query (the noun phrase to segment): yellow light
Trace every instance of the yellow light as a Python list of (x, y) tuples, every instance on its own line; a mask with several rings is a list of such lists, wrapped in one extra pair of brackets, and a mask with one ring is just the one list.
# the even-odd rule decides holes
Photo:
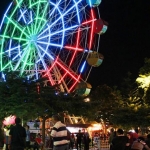
[(139, 87), (143, 88), (143, 89), (147, 90), (147, 89), (150, 85), (150, 75), (146, 74), (148, 75), (138, 75), (140, 76), (136, 79), (136, 83), (137, 82), (141, 85)]

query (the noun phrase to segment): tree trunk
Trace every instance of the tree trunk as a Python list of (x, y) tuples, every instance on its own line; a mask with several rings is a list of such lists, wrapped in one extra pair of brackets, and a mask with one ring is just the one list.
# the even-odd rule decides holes
[(44, 143), (45, 145), (45, 124), (46, 118), (44, 118), (46, 117), (42, 118), (42, 140)]

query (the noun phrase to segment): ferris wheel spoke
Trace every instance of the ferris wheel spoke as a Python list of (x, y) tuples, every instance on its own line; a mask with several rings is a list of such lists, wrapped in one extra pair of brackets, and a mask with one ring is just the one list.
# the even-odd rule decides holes
[(60, 44), (56, 44), (51, 42), (51, 43), (41, 41), (37, 41), (38, 44), (42, 44), (46, 46), (46, 45), (51, 46), (57, 47), (61, 48), (63, 46)]
[(3, 71), (12, 64), (11, 63), (10, 60), (8, 63), (2, 64), (1, 62), (1, 71)]
[[(39, 20), (38, 17), (39, 19), (39, 15), (41, 12), (40, 13), (40, 8), (41, 2), (39, 0), (37, 4), (37, 9), (35, 14), (36, 14), (35, 24), (34, 28), (35, 26), (34, 31), (35, 35), (37, 32)], [(43, 19), (43, 18), (42, 17), (42, 19)]]
[(46, 55), (52, 60), (54, 60), (54, 57), (50, 54), (46, 51), (48, 50), (46, 50), (39, 45), (37, 45), (39, 49), (43, 51), (45, 53), (41, 56), (44, 57), (44, 55)]
[(76, 49), (73, 54), (72, 58), (70, 62), (69, 67), (71, 66), (75, 58), (75, 56), (77, 52), (79, 46), (80, 34), (80, 28), (78, 28), (77, 37), (76, 44), (75, 48), (76, 46)]
[(29, 35), (32, 34), (31, 29), (30, 30), (29, 26), (26, 26), (33, 22), (33, 13), (30, 9), (29, 11), (29, 8), (25, 6), (23, 7), (22, 8), (20, 4), (18, 4), (20, 15), (17, 20), (19, 23), (22, 19), (24, 23), (25, 23), (27, 31)]
[(0, 35), (1, 38), (5, 38), (6, 41), (6, 39), (10, 39), (10, 38), (17, 41), (27, 42), (29, 41), (25, 38), (16, 37), (14, 36), (12, 37), (8, 35)]
[[(63, 32), (70, 32), (72, 30), (73, 31), (79, 26), (77, 25), (73, 25), (75, 26), (68, 27), (62, 30), (56, 31), (52, 33), (47, 33), (46, 35), (42, 36), (41, 33), (38, 37), (38, 40), (41, 40), (45, 38), (53, 36)], [(46, 32), (47, 28), (46, 28), (44, 32)], [(49, 25), (48, 28), (49, 29), (50, 29)], [(70, 34), (73, 32), (69, 33)]]
[(15, 24), (17, 23), (10, 18), (8, 16), (7, 18), (15, 27), (16, 28), (22, 33), (28, 37), (29, 39), (29, 35), (25, 32), (24, 33), (24, 29), (23, 31), (21, 27), (20, 28), (18, 24)]
[(65, 66), (67, 65), (65, 64), (59, 59), (58, 60), (56, 63), (60, 68), (61, 66), (61, 70), (62, 68), (65, 72), (66, 70), (66, 73), (72, 77), (75, 81), (78, 81), (77, 77), (78, 79), (78, 75), (75, 74), (74, 71), (72, 71), (69, 67)]
[[(66, 14), (73, 10), (75, 6), (74, 5), (64, 13), (59, 17), (58, 16), (58, 20), (57, 18), (53, 23), (49, 25), (49, 28), (53, 27), (53, 25), (54, 27), (56, 23), (60, 20), (61, 20), (62, 17), (65, 17), (65, 15), (68, 15)], [(83, 0), (79, 0), (77, 3), (77, 4), (81, 2)], [(44, 30), (45, 33), (48, 29), (45, 29), (47, 30)], [(43, 34), (43, 32), (39, 35), (39, 36)], [(50, 17), (51, 17), (51, 16), (50, 15)]]
[(26, 64), (27, 64), (27, 61), (30, 54), (30, 50), (28, 50), (27, 49), (26, 54), (23, 60), (22, 59), (23, 63), (23, 64), (21, 68), (21, 74), (24, 72)]
[(50, 1), (49, 3), (53, 5), (54, 6), (55, 6), (53, 10), (50, 12), (49, 16), (51, 17), (55, 11), (57, 8), (58, 10), (58, 7), (60, 3), (62, 0), (59, 0), (59, 2), (55, 4), (54, 3)]
[[(67, 80), (69, 76), (70, 80), (71, 83), (69, 87), (66, 87), (64, 88), (68, 91), (66, 92), (71, 92), (72, 90), (80, 80), (81, 79), (81, 75), (76, 74), (73, 70), (70, 69), (72, 68), (69, 68), (57, 57), (55, 61), (53, 62), (51, 66), (48, 70), (49, 73), (52, 72), (53, 69), (54, 71), (56, 67), (57, 69), (56, 68), (57, 72), (58, 75), (59, 73), (59, 79), (57, 83), (58, 84), (64, 84), (64, 86), (67, 86), (65, 85), (66, 83), (66, 78)], [(62, 73), (62, 71), (60, 72), (58, 70), (60, 70), (63, 70), (64, 73)]]
[(57, 66), (64, 70), (65, 73), (64, 74), (60, 80), (59, 82), (63, 80), (65, 80), (65, 77), (66, 79), (69, 74), (70, 78), (70, 81), (73, 80), (73, 82), (70, 86), (69, 89), (69, 93), (79, 81), (81, 76), (77, 74), (74, 73), (70, 68), (66, 67), (66, 65), (62, 62), (60, 60), (56, 62)]
[[(46, 12), (48, 8), (49, 4), (47, 3), (46, 2), (46, 6), (45, 6), (43, 11), (42, 12), (42, 17), (41, 15), (42, 20), (41, 18), (40, 21), (39, 20), (36, 30), (37, 28), (36, 33), (40, 33), (38, 32), (41, 31), (41, 28), (42, 30), (47, 23), (47, 22), (45, 14), (48, 14)], [(43, 24), (43, 17), (45, 19)], [(35, 27), (36, 27), (36, 26), (35, 25)]]
[(81, 22), (79, 15), (78, 4), (75, 0), (73, 0), (76, 8), (76, 9), (77, 16), (78, 20), (79, 25)]
[(37, 1), (35, 0), (35, 2), (31, 2), (30, 8), (37, 7), (38, 4), (41, 3), (47, 3), (47, 0), (43, 0)]
[(18, 68), (20, 64), (24, 58), (27, 53), (27, 48), (28, 50), (29, 46), (28, 44), (27, 47), (23, 49), (23, 52), (20, 58), (16, 64), (13, 69), (13, 71), (16, 71)]
[[(36, 47), (38, 51), (38, 55), (43, 65), (45, 71), (47, 72), (48, 68), (46, 63), (43, 58), (41, 53), (40, 50), (36, 44)], [(48, 72), (47, 74), (49, 79), (52, 85), (54, 85), (54, 82), (50, 74)]]

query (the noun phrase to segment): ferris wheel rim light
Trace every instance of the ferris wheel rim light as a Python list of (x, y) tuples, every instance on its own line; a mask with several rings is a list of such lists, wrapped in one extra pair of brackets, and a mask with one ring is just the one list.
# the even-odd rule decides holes
[(85, 69), (86, 62), (85, 60), (80, 70), (80, 73), (83, 73), (84, 67)]
[(6, 15), (11, 7), (13, 3), (14, 2), (11, 2), (6, 11), (7, 12), (5, 12), (0, 25), (0, 32), (2, 27), (2, 26), (4, 22)]

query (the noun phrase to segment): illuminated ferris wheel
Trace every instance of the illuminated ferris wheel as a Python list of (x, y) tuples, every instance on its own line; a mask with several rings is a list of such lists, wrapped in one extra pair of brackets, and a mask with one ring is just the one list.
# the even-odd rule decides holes
[(101, 64), (103, 57), (98, 52), (99, 48), (100, 34), (106, 32), (107, 26), (103, 20), (100, 17), (98, 6), (101, 2), (100, 0), (14, 0), (9, 6), (4, 15), (0, 28), (0, 71), (18, 71), (22, 75), (26, 75), (29, 77), (35, 77), (36, 80), (42, 77), (47, 77), (48, 82), (52, 85), (59, 85), (61, 91), (66, 92), (70, 92), (74, 91), (78, 84), (82, 83), (86, 83), (91, 70), (93, 66), (97, 66)]

